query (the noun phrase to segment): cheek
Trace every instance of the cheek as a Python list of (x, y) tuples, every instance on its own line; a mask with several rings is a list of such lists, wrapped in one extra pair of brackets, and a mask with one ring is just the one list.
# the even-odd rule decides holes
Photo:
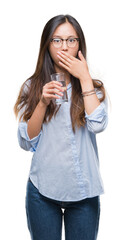
[(77, 49), (70, 49), (69, 55), (70, 54), (74, 57), (76, 57), (78, 53), (79, 48), (75, 48)]
[(54, 54), (54, 52), (51, 56), (54, 62), (57, 63), (59, 61), (57, 55), (57, 53)]
[(52, 58), (54, 62), (58, 62), (59, 61), (57, 55), (57, 51), (59, 50), (55, 51), (50, 48), (49, 50), (51, 57)]

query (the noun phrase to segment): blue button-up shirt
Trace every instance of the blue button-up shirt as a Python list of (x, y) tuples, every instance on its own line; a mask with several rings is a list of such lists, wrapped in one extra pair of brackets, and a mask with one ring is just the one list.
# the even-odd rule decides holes
[[(71, 96), (72, 86), (70, 82), (67, 87), (68, 101), (62, 104), (60, 108), (55, 117), (54, 117), (47, 123), (43, 123), (43, 128), (40, 132), (38, 136), (34, 137), (33, 139), (29, 139), (27, 131), (27, 123), (23, 121), (19, 122), (18, 129), (18, 139), (20, 147), (28, 151), (32, 151), (33, 153), (29, 175), (32, 182), (41, 194), (49, 198), (61, 201), (78, 201), (83, 199), (92, 197), (97, 196), (104, 193), (104, 189), (103, 184), (100, 173), (99, 166), (99, 159), (97, 146), (96, 139), (96, 134), (103, 131), (106, 128), (108, 120), (107, 107), (107, 100), (106, 98), (89, 116), (85, 110), (86, 125), (84, 129), (82, 126), (80, 128), (76, 127), (76, 133), (72, 132), (72, 127), (70, 114)], [(96, 91), (98, 98), (101, 96), (101, 92)]]

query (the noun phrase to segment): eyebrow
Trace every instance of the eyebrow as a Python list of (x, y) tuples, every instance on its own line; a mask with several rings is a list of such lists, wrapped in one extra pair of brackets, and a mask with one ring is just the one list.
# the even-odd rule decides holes
[[(54, 35), (53, 38), (61, 38), (62, 40), (62, 37), (58, 35)], [(68, 38), (72, 37), (76, 38), (76, 36), (72, 35), (66, 37)]]

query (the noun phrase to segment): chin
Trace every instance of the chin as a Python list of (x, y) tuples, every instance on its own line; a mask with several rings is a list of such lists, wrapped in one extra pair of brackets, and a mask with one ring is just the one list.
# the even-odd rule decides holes
[(58, 70), (56, 71), (58, 71), (61, 72), (59, 71), (66, 72), (66, 70), (57, 63), (55, 65), (54, 63), (54, 68)]

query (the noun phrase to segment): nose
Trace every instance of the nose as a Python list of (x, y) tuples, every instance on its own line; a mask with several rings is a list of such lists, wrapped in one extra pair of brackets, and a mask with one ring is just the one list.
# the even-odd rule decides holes
[(64, 40), (62, 44), (62, 50), (68, 50), (68, 48), (66, 40)]

